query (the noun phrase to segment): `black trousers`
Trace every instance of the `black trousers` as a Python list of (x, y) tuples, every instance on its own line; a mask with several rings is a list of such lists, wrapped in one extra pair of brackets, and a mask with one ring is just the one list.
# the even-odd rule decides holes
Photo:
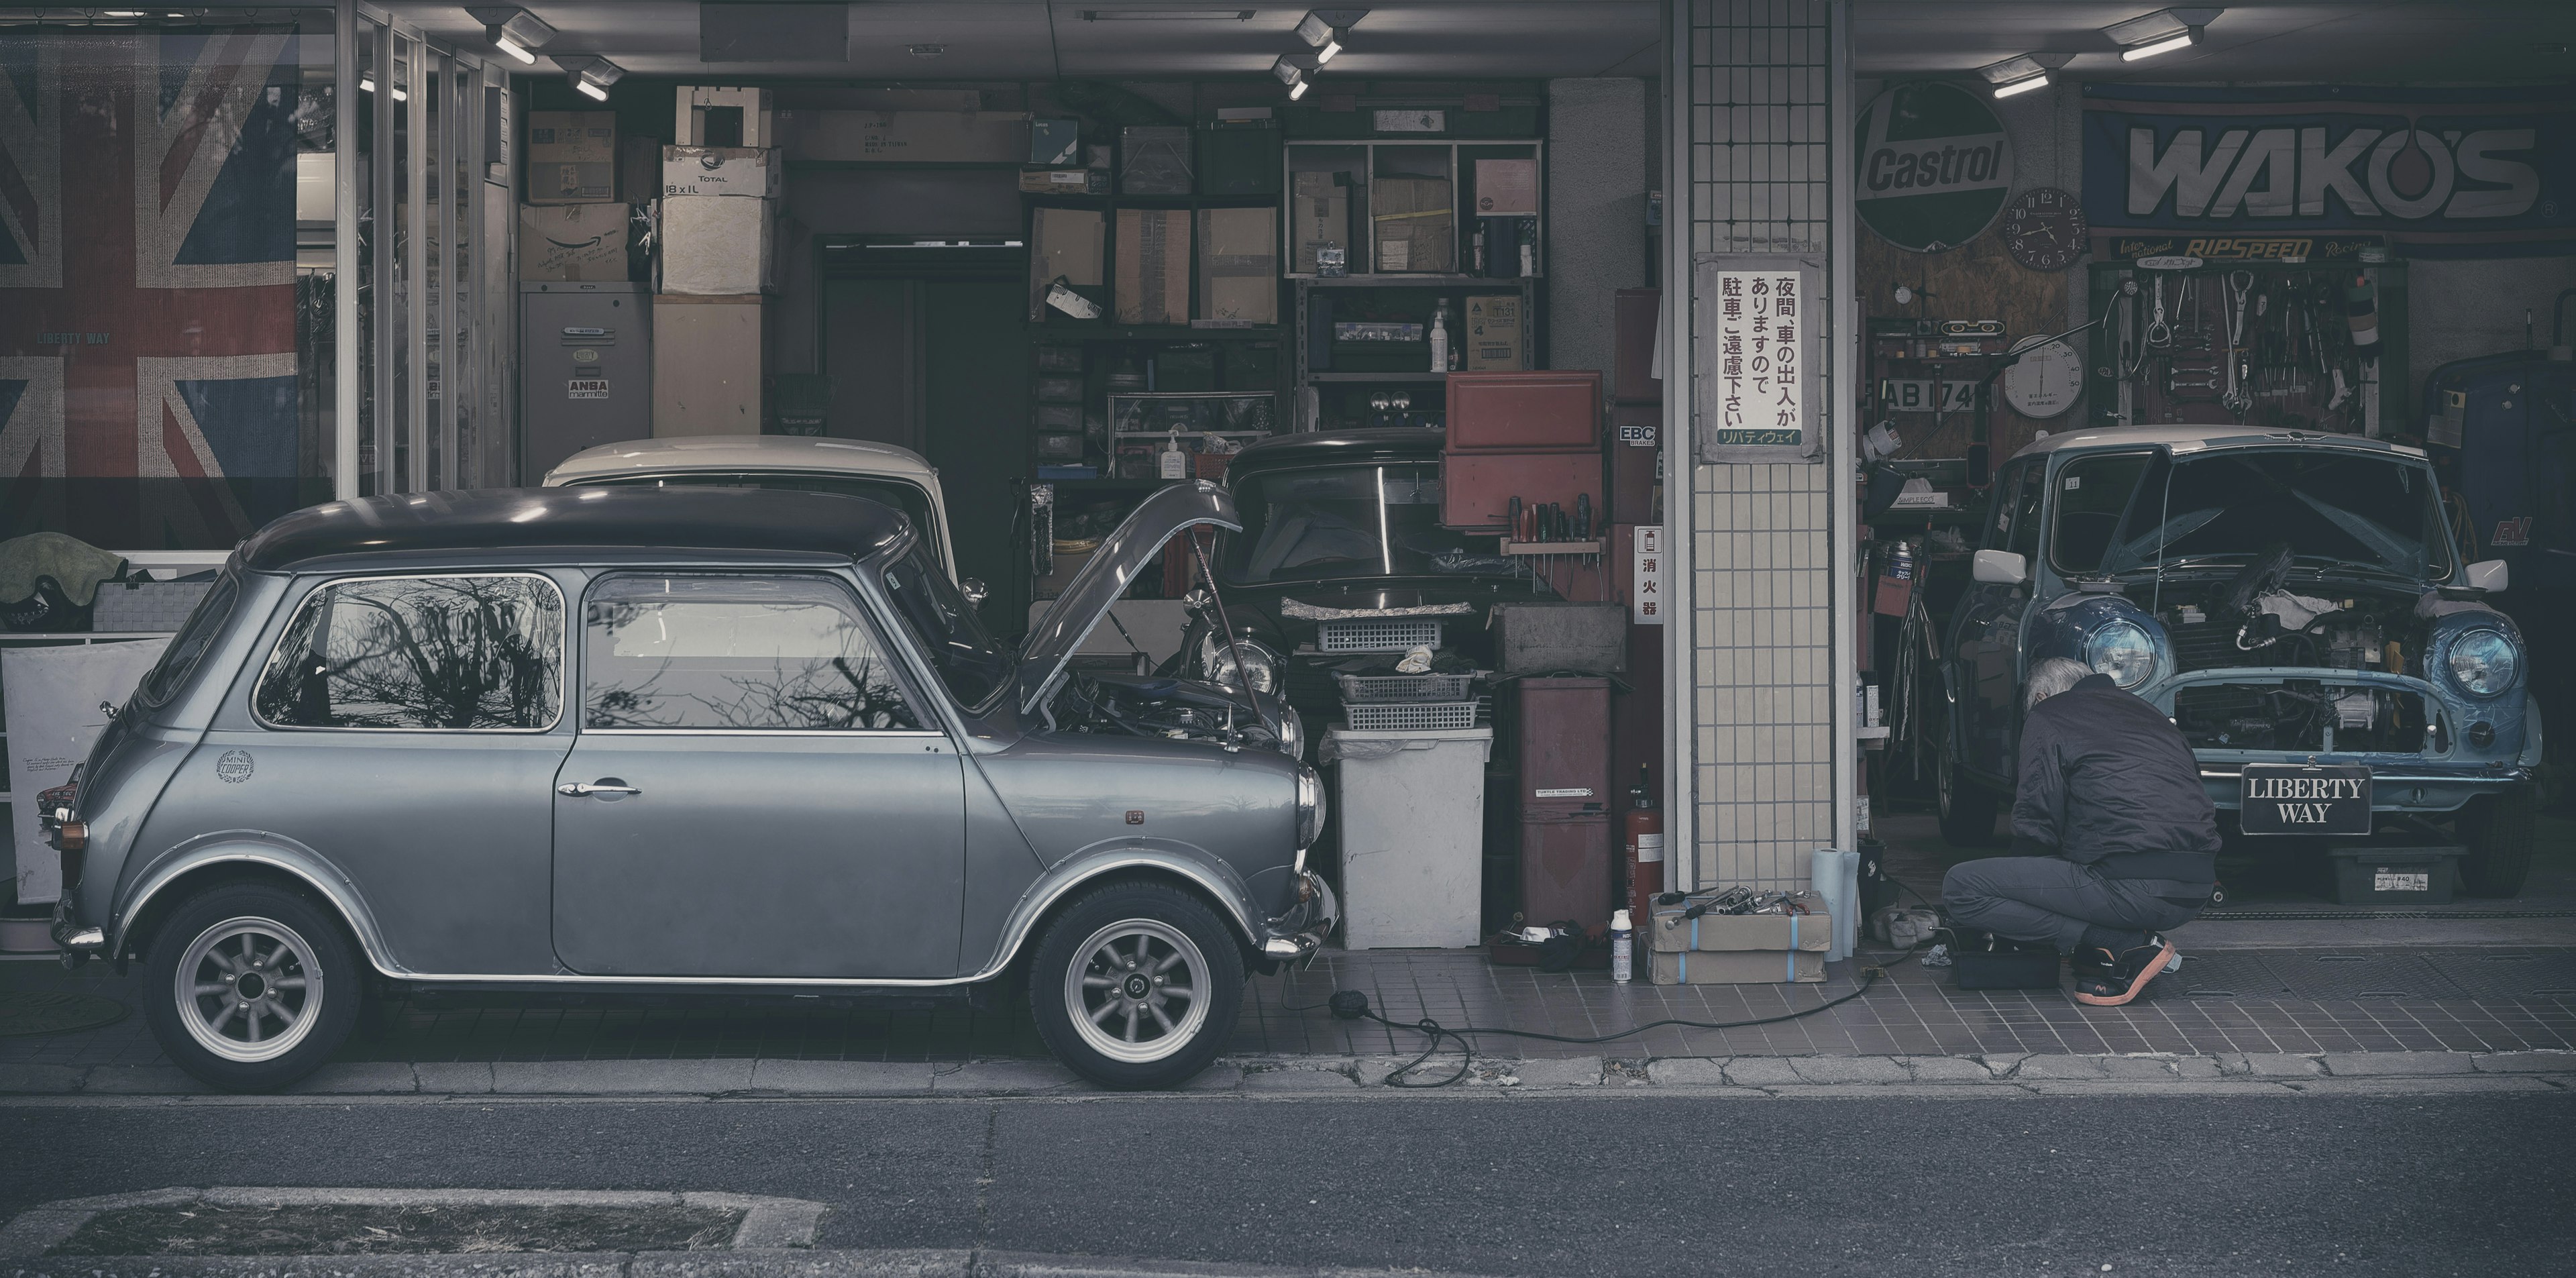
[(1963, 863), (1950, 869), (1943, 883), (1944, 904), (1957, 923), (2018, 941), (2053, 941), (2062, 954), (2076, 951), (2088, 926), (2126, 932), (2166, 931), (2187, 922), (2199, 912), (2199, 904), (2179, 904), (2159, 891), (2179, 895), (2195, 886), (2152, 881), (2105, 878), (2097, 869), (2053, 856), (1988, 858)]

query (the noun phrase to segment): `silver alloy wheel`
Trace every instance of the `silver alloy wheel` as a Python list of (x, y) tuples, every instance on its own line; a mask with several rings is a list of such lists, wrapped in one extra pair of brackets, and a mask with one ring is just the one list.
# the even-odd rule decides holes
[(1193, 1040), (1207, 1018), (1209, 966), (1198, 946), (1181, 930), (1155, 919), (1128, 919), (1103, 927), (1077, 947), (1065, 974), (1064, 1005), (1084, 1044), (1111, 1059), (1132, 1063), (1156, 1062), (1183, 1049)]
[(173, 994), (183, 1023), (199, 1046), (225, 1060), (252, 1063), (274, 1060), (299, 1045), (317, 1023), (325, 995), (324, 978), (309, 942), (292, 928), (269, 918), (242, 915), (211, 925), (190, 944), (175, 969)]

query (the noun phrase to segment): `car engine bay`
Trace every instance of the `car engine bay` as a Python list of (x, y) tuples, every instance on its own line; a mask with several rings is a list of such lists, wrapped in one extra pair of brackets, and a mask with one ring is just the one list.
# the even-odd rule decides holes
[(1069, 731), (1193, 741), (1233, 748), (1282, 749), (1280, 739), (1242, 699), (1214, 686), (1163, 675), (1141, 675), (1095, 670), (1071, 672), (1049, 707), (1052, 722)]

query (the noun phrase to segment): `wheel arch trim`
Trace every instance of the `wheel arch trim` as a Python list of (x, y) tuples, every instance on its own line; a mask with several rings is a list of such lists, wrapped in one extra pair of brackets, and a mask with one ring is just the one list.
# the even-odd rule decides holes
[(389, 977), (406, 975), (386, 954), (382, 934), (371, 911), (352, 883), (311, 850), (269, 837), (229, 832), (208, 837), (169, 855), (139, 879), (127, 902), (113, 913), (115, 926), (108, 953), (122, 954), (136, 922), (144, 917), (147, 908), (174, 884), (203, 871), (226, 865), (249, 865), (281, 872), (317, 892), (347, 927), (370, 965)]

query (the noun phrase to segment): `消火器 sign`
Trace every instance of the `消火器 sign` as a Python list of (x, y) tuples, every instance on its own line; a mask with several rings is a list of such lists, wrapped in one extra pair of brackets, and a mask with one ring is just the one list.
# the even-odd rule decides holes
[(2415, 258), (2547, 256), (2576, 252), (2576, 90), (2565, 86), (2430, 89), (2312, 86), (2244, 88), (2096, 85), (2085, 88), (2083, 205), (2096, 241), (2154, 235), (2229, 242), (2301, 232), (2332, 236), (2377, 235)]

